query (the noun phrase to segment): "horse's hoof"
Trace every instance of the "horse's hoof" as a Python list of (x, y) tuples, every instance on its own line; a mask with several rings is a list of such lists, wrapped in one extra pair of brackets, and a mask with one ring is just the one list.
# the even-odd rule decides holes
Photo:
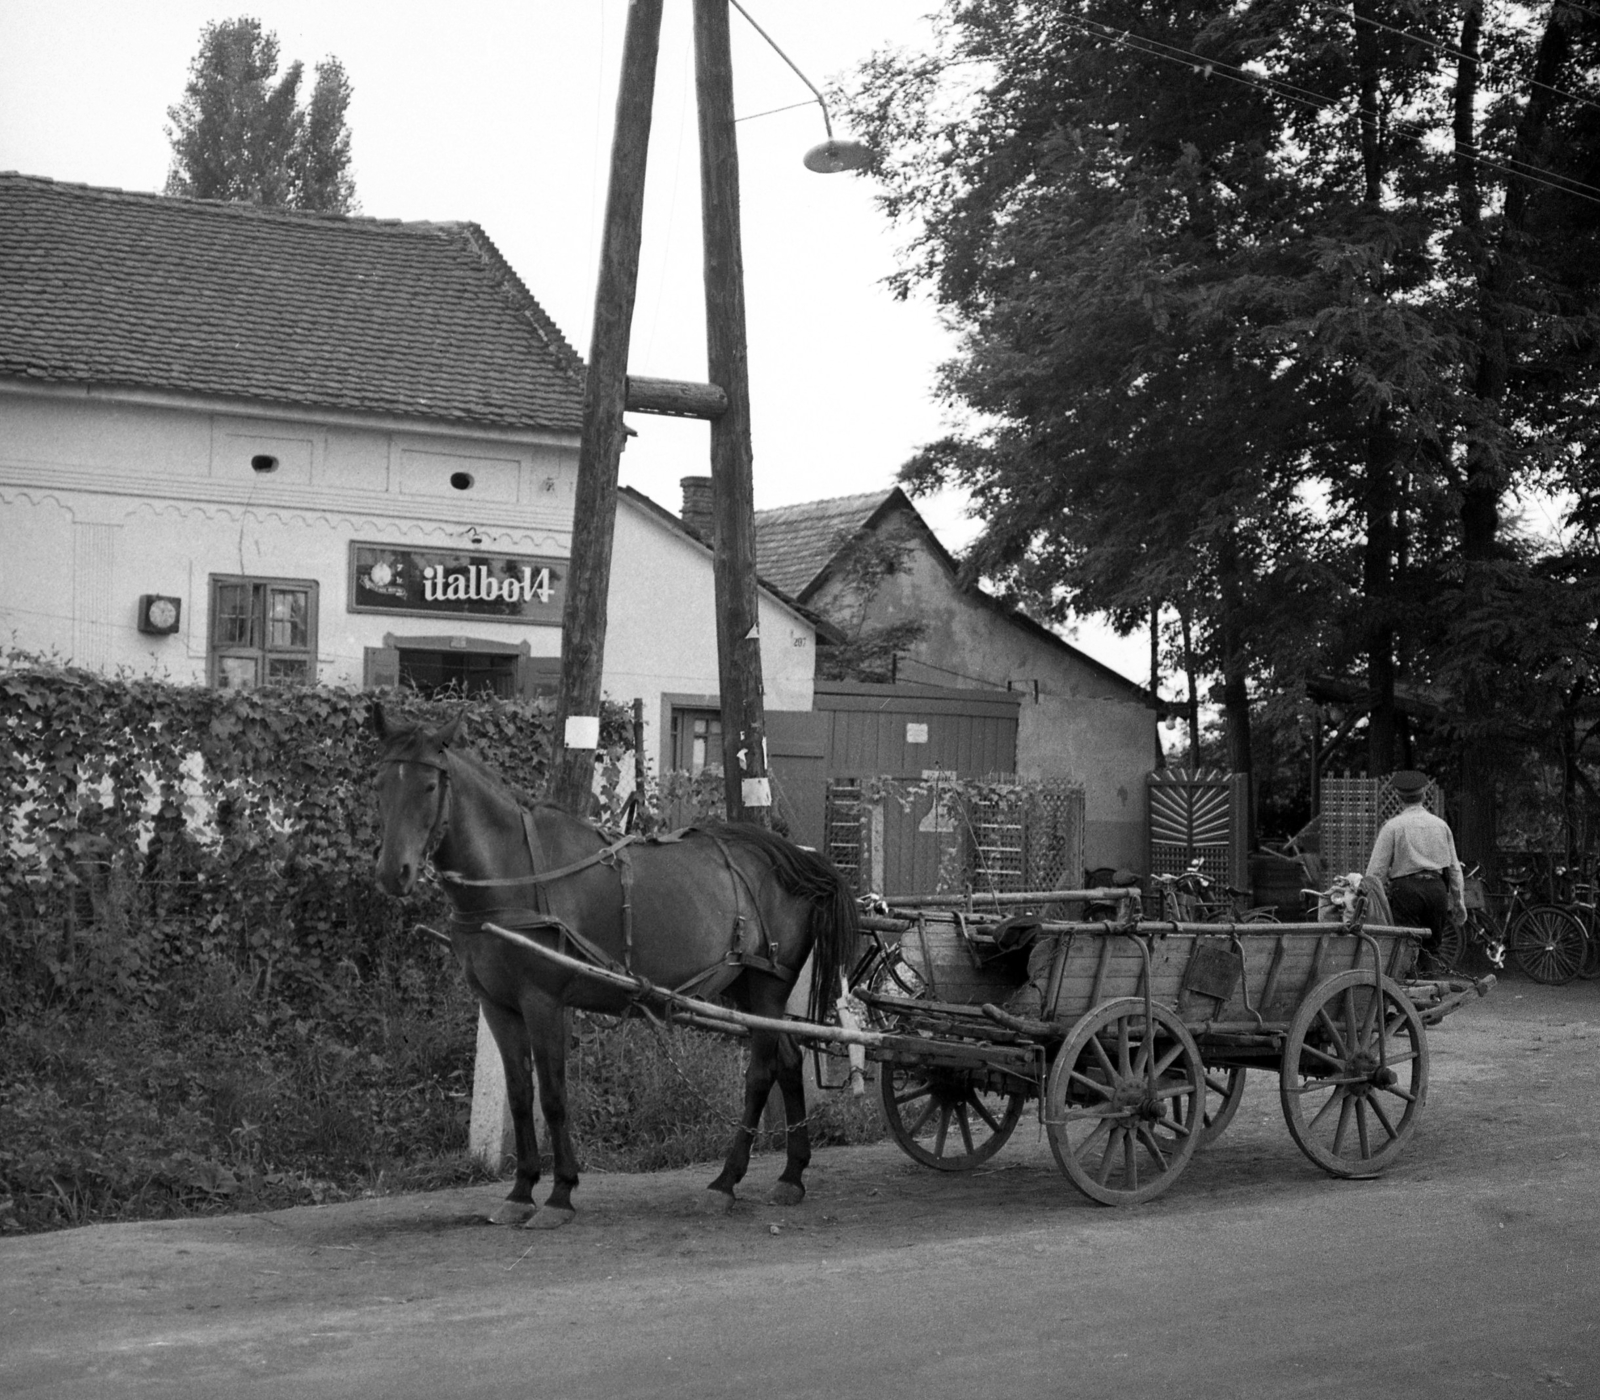
[(736, 1198), (732, 1193), (713, 1188), (709, 1188), (698, 1195), (699, 1214), (710, 1216), (722, 1216), (731, 1213), (734, 1207)]
[(490, 1224), (515, 1227), (523, 1224), (536, 1214), (537, 1206), (531, 1202), (517, 1202), (507, 1200), (496, 1211), (487, 1217)]
[(805, 1191), (803, 1186), (792, 1182), (778, 1181), (766, 1199), (769, 1204), (779, 1206), (798, 1206), (804, 1201)]
[(551, 1230), (559, 1228), (572, 1221), (576, 1213), (575, 1209), (546, 1206), (524, 1224), (523, 1228), (533, 1230)]

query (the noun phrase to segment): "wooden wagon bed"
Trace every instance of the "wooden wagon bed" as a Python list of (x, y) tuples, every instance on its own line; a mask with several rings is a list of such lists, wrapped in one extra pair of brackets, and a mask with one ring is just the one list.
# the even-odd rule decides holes
[[(1093, 1199), (1114, 1204), (1147, 1200), (1168, 1188), (1196, 1151), (1226, 1128), (1242, 1096), (1247, 1069), (1277, 1072), (1284, 1115), (1296, 1142), (1317, 1165), (1341, 1177), (1381, 1172), (1409, 1140), (1427, 1093), (1426, 1027), (1494, 982), (1413, 978), (1422, 930), (1376, 925), (1238, 923), (1193, 925), (1131, 917), (1090, 923), (933, 908), (894, 910), (869, 921), (878, 946), (856, 980), (856, 992), (878, 1024), (893, 1030), (902, 1048), (867, 1052), (882, 1063), (881, 1094), (890, 1130), (910, 1156), (940, 1170), (967, 1170), (994, 1155), (1033, 1099), (1063, 1171)], [(1037, 1052), (1038, 1078), (1029, 1083), (1014, 1057), (1031, 1047)], [(1006, 1031), (1004, 1065), (982, 1051)], [(965, 1068), (956, 1047), (983, 1062)], [(1061, 891), (1056, 898), (1113, 893)]]

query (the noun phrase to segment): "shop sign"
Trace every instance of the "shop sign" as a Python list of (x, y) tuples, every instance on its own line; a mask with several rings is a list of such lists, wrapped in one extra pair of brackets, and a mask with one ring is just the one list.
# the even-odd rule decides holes
[(464, 616), (560, 626), (562, 619), (567, 561), (469, 550), (420, 550), (352, 542), (349, 608), (355, 612), (388, 612), (430, 616)]

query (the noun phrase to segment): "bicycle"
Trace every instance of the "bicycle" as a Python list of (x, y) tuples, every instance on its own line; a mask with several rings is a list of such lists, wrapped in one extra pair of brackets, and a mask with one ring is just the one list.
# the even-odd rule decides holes
[(1532, 980), (1548, 985), (1560, 985), (1572, 980), (1579, 972), (1588, 956), (1590, 940), (1584, 924), (1571, 910), (1553, 902), (1534, 902), (1527, 899), (1526, 888), (1533, 880), (1531, 875), (1503, 876), (1507, 892), (1499, 897), (1505, 904), (1503, 913), (1498, 916), (1491, 910), (1487, 894), (1479, 911), (1469, 910), (1469, 924), (1475, 911), (1509, 950), (1512, 962)]
[(1584, 958), (1577, 972), (1578, 977), (1590, 981), (1600, 976), (1600, 907), (1594, 882), (1578, 881), (1571, 886), (1571, 896), (1564, 906), (1577, 917), (1583, 925), (1587, 941)]
[(1459, 928), (1452, 924), (1447, 927), (1433, 956), (1438, 968), (1445, 972), (1465, 972), (1463, 961), (1467, 948), (1478, 948), (1496, 970), (1504, 968), (1507, 952), (1507, 945), (1504, 927), (1496, 923), (1488, 905), (1488, 893), (1484, 882), (1479, 875), (1479, 867), (1475, 866), (1464, 872), (1464, 897), (1467, 915), (1465, 924)]
[(1151, 879), (1160, 889), (1161, 909), (1160, 918), (1182, 923), (1275, 923), (1279, 921), (1274, 906), (1252, 906), (1247, 903), (1252, 897), (1251, 891), (1224, 885), (1221, 897), (1214, 894), (1212, 880), (1203, 872), (1201, 860), (1192, 860), (1185, 871), (1174, 875), (1152, 874)]

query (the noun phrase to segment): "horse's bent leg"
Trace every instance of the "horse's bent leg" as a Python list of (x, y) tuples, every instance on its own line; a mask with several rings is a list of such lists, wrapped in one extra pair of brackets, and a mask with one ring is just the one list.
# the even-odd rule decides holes
[(536, 1211), (531, 1190), (540, 1178), (540, 1160), (533, 1111), (533, 1090), (529, 1043), (522, 1016), (485, 1000), (479, 1004), (501, 1055), (515, 1142), (516, 1176), (505, 1204), (490, 1219), (496, 1224), (520, 1224)]
[(748, 1169), (752, 1143), (776, 1075), (779, 1036), (769, 1031), (752, 1031), (749, 1065), (745, 1077), (745, 1094), (742, 1120), (735, 1133), (721, 1172), (708, 1189), (725, 1195), (731, 1205), (736, 1186)]
[(779, 1036), (776, 1075), (784, 1102), (786, 1125), (786, 1167), (768, 1198), (772, 1204), (797, 1205), (804, 1199), (803, 1174), (811, 1159), (811, 1152), (803, 1076), (803, 1054), (790, 1036)]
[(568, 1222), (575, 1212), (570, 1196), (578, 1184), (577, 1156), (570, 1136), (565, 1075), (567, 1044), (567, 1027), (564, 1007), (549, 998), (531, 996), (524, 1001), (524, 1021), (529, 1034), (534, 1068), (538, 1076), (541, 1100), (552, 1147), (554, 1183), (544, 1211), (529, 1224), (537, 1228), (551, 1228)]

